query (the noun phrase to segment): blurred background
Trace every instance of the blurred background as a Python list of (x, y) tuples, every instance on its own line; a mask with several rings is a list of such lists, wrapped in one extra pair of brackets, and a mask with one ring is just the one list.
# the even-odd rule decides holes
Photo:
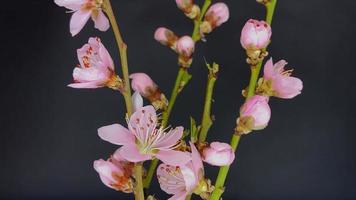
[[(33, 0), (29, 1), (3, 1), (0, 10), (1, 24), (0, 123), (0, 199), (129, 199), (133, 197), (104, 187), (92, 166), (94, 160), (108, 157), (117, 147), (101, 140), (97, 135), (97, 128), (114, 123), (125, 123), (124, 116), (125, 109), (123, 99), (119, 93), (108, 89), (78, 90), (66, 87), (72, 80), (72, 71), (78, 62), (75, 52), (92, 36), (99, 36), (115, 60), (117, 71), (121, 74), (115, 41), (111, 30), (103, 33), (94, 29), (91, 20), (74, 39), (69, 32), (69, 20), (71, 15), (63, 8), (56, 6), (53, 1)], [(273, 200), (356, 199), (356, 152), (355, 119), (356, 85), (354, 81), (356, 59), (354, 52), (356, 29), (354, 21), (356, 14), (356, 1), (344, 0), (335, 1), (324, 0), (299, 1), (295, 0), (279, 0), (273, 22), (273, 36), (269, 51), (274, 60), (286, 59), (289, 63), (288, 68), (294, 68), (294, 75), (304, 80), (303, 94), (291, 100), (271, 99), (272, 117), (270, 125), (265, 129), (242, 138), (236, 158), (226, 184), (227, 189), (223, 199), (256, 200), (266, 199)], [(229, 141), (234, 127), (239, 108), (243, 100), (240, 91), (248, 85), (249, 69), (245, 62), (245, 54), (239, 43), (240, 31), (243, 25), (249, 18), (264, 19), (265, 9), (253, 0), (226, 0), (231, 12), (230, 20), (207, 36), (207, 43), (200, 42), (197, 46), (193, 64), (190, 70), (194, 77), (179, 97), (172, 114), (170, 124), (189, 126), (189, 115), (200, 121), (207, 73), (204, 61), (219, 63), (221, 67), (214, 96), (213, 113), (216, 119), (207, 140)], [(145, 72), (151, 76), (165, 94), (169, 96), (178, 70), (176, 54), (152, 39), (155, 29), (160, 26), (166, 26), (179, 35), (191, 35), (193, 25), (176, 6), (175, 1), (159, 0), (150, 1), (134, 0), (114, 0), (112, 3), (127, 44), (130, 72)], [(168, 195), (161, 192), (155, 179), (150, 193), (161, 199), (167, 199)], [(208, 168), (207, 172), (214, 181), (217, 168)], [(200, 4), (204, 0), (195, 0)]]

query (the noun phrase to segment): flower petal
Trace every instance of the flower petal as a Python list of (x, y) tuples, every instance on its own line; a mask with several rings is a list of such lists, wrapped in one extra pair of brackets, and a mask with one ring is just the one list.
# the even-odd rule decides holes
[(73, 10), (79, 10), (81, 8), (82, 4), (84, 4), (86, 0), (54, 0), (55, 3), (59, 6), (67, 8)]
[(70, 21), (70, 31), (72, 35), (73, 36), (77, 35), (82, 29), (90, 17), (91, 16), (91, 12), (90, 11), (82, 10), (80, 9), (73, 13), (73, 14)]
[(187, 195), (188, 195), (187, 192), (182, 192), (175, 194), (175, 195), (168, 199), (169, 200), (185, 200)]
[(135, 143), (135, 139), (134, 135), (129, 132), (129, 130), (122, 126), (118, 124), (112, 124), (114, 125), (105, 126), (98, 129), (98, 134), (100, 138), (113, 144), (120, 145), (133, 144)]
[(183, 134), (183, 130), (184, 128), (180, 126), (181, 127), (176, 127), (176, 128), (171, 130), (167, 133), (161, 138), (159, 140), (154, 147), (155, 148), (161, 150), (168, 150), (177, 144), (177, 142), (181, 139)]
[(156, 112), (153, 106), (149, 105), (151, 106), (145, 106), (136, 110), (130, 118), (128, 125), (131, 132), (135, 133), (137, 139), (142, 143), (144, 143), (152, 132), (153, 132), (156, 127), (157, 123), (157, 119)]
[(160, 186), (162, 190), (169, 194), (177, 194), (183, 191), (185, 191), (186, 187), (185, 186), (185, 182), (179, 167), (163, 164), (162, 164), (158, 166), (157, 171), (157, 176)]
[(75, 88), (93, 89), (103, 87), (103, 86), (101, 83), (103, 82), (99, 81), (89, 81), (91, 82), (76, 83), (68, 84), (68, 87)]
[(122, 158), (126, 159), (127, 161), (134, 162), (139, 162), (148, 160), (152, 159), (152, 156), (148, 154), (141, 154), (138, 150), (136, 146), (131, 144), (132, 145), (125, 145), (119, 149), (119, 154), (120, 154)]
[(132, 98), (133, 110), (135, 111), (142, 107), (143, 105), (143, 99), (141, 95), (140, 96), (139, 92), (135, 92), (132, 96)]
[(199, 175), (199, 176), (203, 175), (204, 171), (203, 170), (203, 164), (200, 154), (193, 143), (191, 141), (190, 143), (192, 160), (194, 170), (195, 174)]
[(191, 159), (189, 153), (180, 151), (171, 150), (163, 151), (165, 150), (160, 150), (155, 156), (160, 160), (166, 164), (176, 166), (180, 166), (184, 165), (190, 161)]
[(92, 18), (95, 24), (95, 28), (99, 29), (101, 31), (106, 31), (110, 28), (110, 24), (109, 21), (105, 15), (102, 11), (99, 11), (97, 16)]
[(186, 191), (188, 192), (192, 192), (196, 187), (198, 183), (199, 182), (198, 177), (195, 173), (192, 168), (188, 165), (186, 166), (180, 167), (181, 171), (182, 174), (185, 182)]

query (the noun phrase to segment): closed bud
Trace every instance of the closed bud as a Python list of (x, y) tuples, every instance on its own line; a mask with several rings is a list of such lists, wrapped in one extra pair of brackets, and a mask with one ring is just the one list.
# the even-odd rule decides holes
[(193, 1), (194, 0), (176, 0), (176, 3), (179, 9), (180, 9), (184, 12), (186, 16), (192, 19), (193, 19), (197, 18), (200, 14), (200, 10), (199, 6), (195, 5)]
[(184, 36), (180, 38), (177, 43), (177, 52), (179, 55), (179, 65), (183, 67), (189, 67), (192, 61), (192, 55), (195, 49), (195, 43), (191, 37), (189, 36)]
[(202, 153), (203, 161), (208, 163), (214, 166), (227, 166), (231, 164), (234, 160), (235, 159), (235, 155), (234, 151), (229, 144), (217, 142), (212, 142), (209, 146), (204, 148)]
[(165, 96), (160, 90), (158, 86), (154, 82), (147, 74), (143, 73), (135, 73), (130, 75), (131, 80), (132, 78), (131, 86), (133, 90), (149, 100), (156, 109), (165, 109), (167, 106), (168, 102)]
[(200, 26), (200, 29), (201, 33), (210, 33), (212, 30), (226, 22), (229, 18), (229, 10), (228, 6), (224, 3), (220, 3), (217, 3), (211, 6), (206, 13), (204, 20)]
[(263, 129), (268, 125), (271, 115), (271, 110), (268, 103), (269, 97), (257, 95), (253, 95), (255, 96), (250, 97), (243, 105), (240, 110), (240, 116), (237, 121), (237, 124), (236, 133), (242, 135), (240, 134), (245, 134), (249, 133), (253, 130), (259, 130)]
[(178, 38), (174, 33), (174, 32), (164, 27), (160, 27), (155, 31), (154, 38), (163, 45), (168, 46), (174, 50), (176, 49), (176, 43), (178, 39)]
[(240, 41), (242, 46), (247, 50), (253, 49), (254, 50), (260, 50), (264, 48), (269, 44), (272, 33), (271, 27), (270, 26), (267, 22), (263, 21), (253, 20), (255, 19), (251, 19), (247, 21), (242, 30)]

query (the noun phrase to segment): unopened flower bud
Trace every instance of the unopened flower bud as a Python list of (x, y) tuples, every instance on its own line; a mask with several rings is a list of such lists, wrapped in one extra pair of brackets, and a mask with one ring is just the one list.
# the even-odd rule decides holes
[(191, 37), (189, 36), (184, 36), (180, 38), (177, 43), (177, 52), (179, 55), (179, 64), (184, 67), (189, 67), (192, 61), (192, 55), (195, 49), (195, 43)]
[(210, 33), (212, 30), (226, 22), (229, 18), (229, 10), (228, 6), (224, 3), (219, 2), (221, 3), (216, 3), (210, 7), (208, 11), (206, 13), (204, 20), (200, 26), (200, 29), (201, 33)]
[(242, 46), (247, 50), (250, 49), (260, 49), (258, 50), (265, 48), (269, 44), (272, 33), (271, 27), (270, 26), (267, 22), (263, 21), (253, 20), (255, 19), (251, 19), (247, 21), (242, 30), (240, 41)]
[(159, 88), (147, 74), (143, 73), (135, 73), (130, 75), (130, 77), (132, 80), (131, 84), (132, 88), (135, 92), (139, 92), (139, 94), (148, 99), (156, 109), (165, 109), (167, 106), (168, 102), (164, 94), (162, 93), (161, 92)]
[(231, 164), (234, 160), (235, 159), (235, 155), (234, 151), (229, 144), (217, 142), (212, 142), (209, 147), (204, 148), (202, 153), (203, 159), (203, 161), (208, 163), (214, 166), (227, 166)]
[(195, 5), (193, 1), (194, 0), (176, 0), (176, 3), (179, 9), (180, 9), (184, 12), (186, 16), (192, 19), (194, 19), (198, 17), (200, 13), (200, 9), (199, 6)]
[(268, 104), (269, 97), (257, 95), (253, 95), (255, 96), (250, 97), (243, 105), (240, 110), (240, 116), (238, 120), (237, 121), (237, 126), (236, 130), (237, 134), (246, 134), (252, 131), (253, 130), (259, 130), (263, 129), (267, 126), (271, 116), (271, 112), (270, 108)]
[(164, 27), (160, 27), (155, 31), (154, 38), (163, 45), (168, 46), (174, 50), (176, 49), (176, 43), (178, 39), (178, 37), (170, 30)]

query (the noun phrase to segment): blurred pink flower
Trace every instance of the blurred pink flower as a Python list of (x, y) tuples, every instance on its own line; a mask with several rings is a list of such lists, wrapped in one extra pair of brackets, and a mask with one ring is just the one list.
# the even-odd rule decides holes
[(285, 71), (284, 68), (287, 63), (285, 60), (281, 60), (275, 64), (274, 65), (271, 57), (266, 63), (264, 67), (264, 78), (263, 76), (264, 81), (265, 81), (269, 82), (269, 86), (271, 90), (271, 92), (270, 93), (277, 97), (287, 99), (293, 98), (301, 93), (301, 91), (303, 88), (303, 83), (299, 78), (293, 77), (291, 75), (293, 70), (289, 70)]
[(174, 32), (164, 27), (160, 27), (156, 29), (154, 36), (155, 40), (159, 42), (163, 45), (168, 46), (174, 50), (176, 49), (176, 43), (178, 39), (178, 38), (174, 33)]
[(114, 72), (114, 65), (112, 59), (110, 55), (104, 46), (101, 42), (99, 38), (93, 37), (89, 39), (88, 44), (85, 44), (82, 48), (77, 50), (77, 54), (80, 64), (74, 69), (73, 73), (74, 83), (68, 85), (69, 87), (78, 88), (97, 88), (111, 85), (118, 79)]
[(263, 129), (267, 126), (271, 116), (271, 111), (269, 105), (268, 106), (269, 97), (257, 95), (253, 95), (255, 96), (250, 97), (243, 105), (240, 110), (240, 116), (238, 120), (238, 128), (240, 128), (239, 132), (242, 133), (246, 134), (252, 131), (253, 130), (259, 130)]
[(110, 25), (110, 24), (107, 18), (104, 14), (102, 10), (102, 8), (103, 0), (54, 0), (54, 2), (58, 5), (62, 7), (65, 7), (73, 12), (74, 12), (71, 18), (70, 23), (70, 31), (72, 35), (73, 36), (77, 35), (82, 29), (87, 22), (90, 17), (91, 17), (94, 22), (95, 26), (95, 28), (99, 29), (101, 31), (105, 31), (109, 29)]
[(157, 116), (153, 106), (146, 106), (140, 108), (133, 113), (128, 122), (128, 129), (118, 124), (111, 125), (102, 127), (98, 129), (99, 136), (104, 140), (117, 145), (123, 145), (118, 152), (123, 158), (131, 162), (139, 162), (152, 159), (155, 157), (167, 164), (174, 165), (183, 165), (190, 161), (190, 157), (188, 153), (180, 151), (174, 150), (175, 149), (183, 134), (183, 127), (178, 127), (167, 132), (166, 129), (161, 128), (157, 128)]
[(102, 182), (108, 187), (113, 189), (127, 193), (129, 193), (133, 192), (133, 181), (131, 177), (133, 173), (133, 163), (132, 163), (125, 161), (119, 157), (115, 156), (115, 153), (114, 156), (110, 158), (106, 161), (102, 159), (101, 159), (94, 161), (94, 168), (98, 173)]
[(229, 165), (234, 161), (235, 157), (235, 155), (234, 151), (229, 144), (218, 142), (212, 142), (209, 146), (203, 149), (203, 154), (202, 152), (203, 157), (203, 161), (208, 163), (214, 166), (225, 166)]
[(193, 193), (195, 189), (199, 186), (199, 182), (204, 178), (204, 170), (202, 160), (199, 153), (194, 145), (195, 144), (190, 143), (191, 149), (191, 154), (192, 160), (184, 166), (174, 166), (165, 164), (161, 164), (157, 169), (157, 175), (160, 186), (162, 190), (169, 194), (174, 195), (168, 200), (185, 200), (186, 196)]
[(248, 49), (261, 49), (265, 48), (269, 44), (272, 33), (272, 31), (270, 25), (264, 21), (260, 21), (252, 19), (251, 19), (247, 21), (242, 30), (240, 41), (242, 46), (247, 50)]

